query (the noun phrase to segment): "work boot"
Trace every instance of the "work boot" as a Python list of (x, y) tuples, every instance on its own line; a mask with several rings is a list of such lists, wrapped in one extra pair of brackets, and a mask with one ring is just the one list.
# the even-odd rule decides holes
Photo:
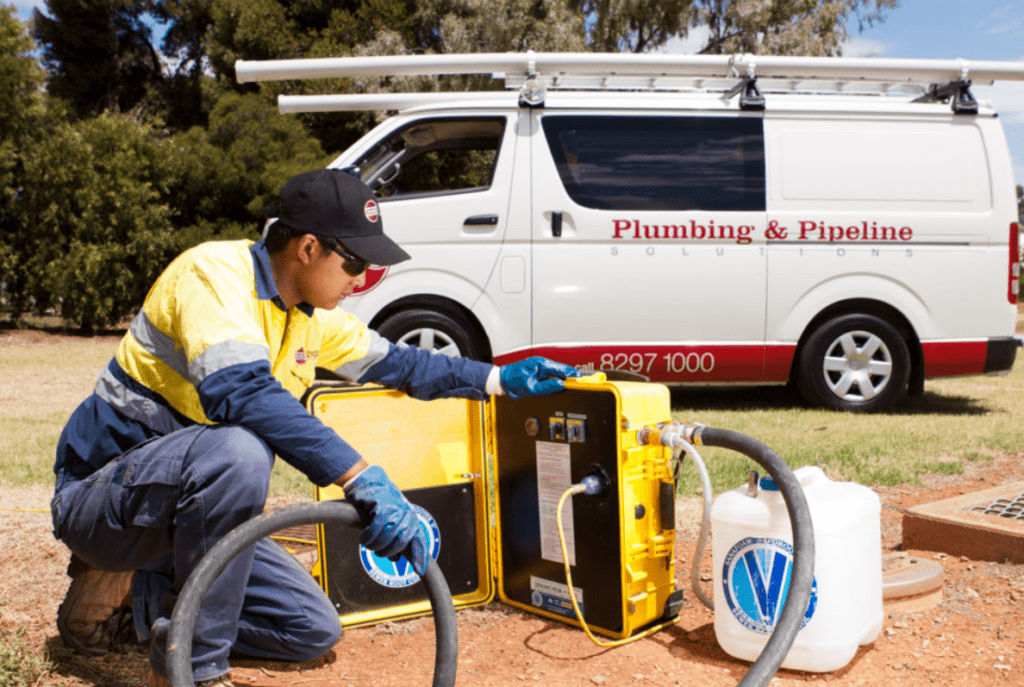
[[(195, 683), (195, 687), (235, 687), (231, 681), (228, 673), (220, 676)], [(147, 687), (169, 687), (169, 682), (167, 678), (156, 673), (151, 666), (149, 667), (147, 677)]]
[(112, 573), (90, 568), (74, 556), (68, 572), (72, 575), (72, 581), (57, 614), (57, 625), (59, 633), (64, 642), (77, 653), (87, 656), (100, 656), (138, 642), (133, 623), (131, 607), (131, 588), (134, 572)]

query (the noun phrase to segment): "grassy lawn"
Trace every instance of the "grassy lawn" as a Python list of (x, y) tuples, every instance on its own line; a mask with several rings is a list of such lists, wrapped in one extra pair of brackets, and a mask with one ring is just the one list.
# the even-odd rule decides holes
[[(794, 394), (783, 388), (737, 389), (677, 389), (673, 391), (673, 417), (733, 430), (758, 438), (778, 452), (794, 468), (820, 462), (832, 479), (844, 479), (871, 485), (918, 484), (922, 475), (933, 473), (957, 474), (968, 461), (990, 461), (998, 453), (1015, 453), (1022, 450), (1020, 428), (1024, 422), (1024, 369), (1018, 364), (1009, 376), (956, 378), (927, 382), (924, 396), (904, 398), (891, 413), (875, 415), (844, 414), (804, 407)], [(749, 469), (764, 471), (752, 461), (728, 450), (705, 448), (700, 451), (708, 467), (715, 493), (744, 484)], [(693, 493), (700, 484), (689, 460), (684, 464), (682, 494)]]
[[(821, 462), (833, 479), (846, 479), (868, 484), (918, 483), (928, 473), (958, 473), (969, 461), (987, 461), (1000, 452), (1015, 453), (1021, 450), (1020, 428), (1024, 425), (1024, 365), (1017, 364), (1009, 376), (958, 378), (927, 382), (924, 396), (905, 398), (891, 413), (882, 415), (843, 414), (807, 408), (785, 388), (683, 387), (672, 389), (674, 418), (734, 430), (756, 437), (776, 450), (794, 467)], [(100, 370), (114, 354), (119, 340), (117, 336), (76, 337), (36, 331), (28, 337), (0, 330), (0, 462), (3, 466), (0, 483), (12, 486), (52, 483), (53, 454), (62, 426), (77, 404), (90, 393)], [(745, 483), (747, 470), (758, 467), (751, 461), (728, 450), (704, 448), (701, 452), (710, 470), (715, 493)], [(279, 460), (270, 486), (275, 494), (309, 494), (311, 488), (305, 477)], [(700, 484), (689, 460), (683, 470), (682, 494), (692, 495)]]

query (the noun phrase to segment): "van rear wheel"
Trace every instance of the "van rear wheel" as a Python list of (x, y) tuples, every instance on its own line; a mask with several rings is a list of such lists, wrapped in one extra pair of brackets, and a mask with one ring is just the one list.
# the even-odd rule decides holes
[(482, 348), (473, 337), (471, 324), (463, 317), (453, 313), (419, 309), (412, 309), (399, 312), (387, 318), (377, 328), (378, 333), (393, 342), (421, 348), (453, 357), (464, 357), (481, 360), (483, 355)]
[(861, 412), (874, 412), (886, 409), (905, 393), (910, 373), (910, 357), (906, 342), (893, 326), (878, 317), (862, 314), (851, 314), (829, 320), (812, 333), (801, 352), (799, 360), (797, 384), (800, 393), (809, 403), (846, 411)]

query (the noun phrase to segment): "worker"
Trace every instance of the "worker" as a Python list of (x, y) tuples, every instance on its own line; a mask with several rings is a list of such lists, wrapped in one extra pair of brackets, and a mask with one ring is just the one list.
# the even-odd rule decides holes
[[(392, 344), (338, 306), (339, 300), (363, 285), (368, 265), (395, 265), (410, 256), (384, 234), (375, 194), (354, 175), (331, 169), (300, 174), (286, 183), (261, 241), (212, 241), (185, 251), (159, 276), (91, 395), (72, 413), (57, 447), (55, 494), (51, 506), (55, 536), (71, 549), (70, 586), (57, 614), (62, 639), (79, 654), (98, 655), (135, 641), (149, 644), (149, 686), (167, 685), (166, 638), (175, 598), (204, 554), (234, 527), (263, 512), (275, 453), (321, 487), (337, 483), (367, 523), (359, 541), (380, 556), (391, 557), (405, 551), (414, 570), (422, 576), (429, 561), (428, 539), (409, 503), (380, 467), (367, 464), (349, 444), (305, 410), (299, 400), (321, 366), (357, 383), (377, 382), (423, 400), (452, 397), (482, 400), (502, 393), (514, 398), (557, 392), (576, 369), (538, 356), (500, 367)], [(263, 659), (307, 662), (328, 652), (342, 632), (337, 613), (312, 576), (281, 547), (266, 539), (235, 558), (210, 589), (196, 621), (192, 645), (192, 678), (203, 687), (229, 687), (229, 653)]]

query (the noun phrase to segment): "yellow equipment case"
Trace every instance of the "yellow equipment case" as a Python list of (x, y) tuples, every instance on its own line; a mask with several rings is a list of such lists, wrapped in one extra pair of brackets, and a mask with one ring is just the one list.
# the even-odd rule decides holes
[[(620, 640), (677, 616), (683, 598), (674, 581), (674, 482), (670, 471), (671, 449), (637, 443), (637, 431), (671, 421), (668, 389), (661, 385), (629, 381), (609, 381), (602, 373), (566, 381), (564, 393), (516, 400), (497, 396), (486, 402), (451, 399), (424, 402), (378, 386), (321, 386), (307, 394), (307, 408), (359, 451), (368, 462), (382, 466), (415, 507), (458, 608), (487, 603), (495, 599), (530, 612), (579, 626), (569, 598), (555, 513), (559, 497), (588, 474), (600, 474), (608, 487), (602, 495), (570, 497), (563, 510), (564, 532), (576, 598), (586, 623), (594, 631)], [(321, 583), (345, 626), (354, 627), (431, 612), (424, 588), (405, 560), (381, 559), (358, 544), (358, 531), (338, 525), (320, 525), (317, 534)], [(335, 486), (317, 490), (317, 500), (344, 498)]]

